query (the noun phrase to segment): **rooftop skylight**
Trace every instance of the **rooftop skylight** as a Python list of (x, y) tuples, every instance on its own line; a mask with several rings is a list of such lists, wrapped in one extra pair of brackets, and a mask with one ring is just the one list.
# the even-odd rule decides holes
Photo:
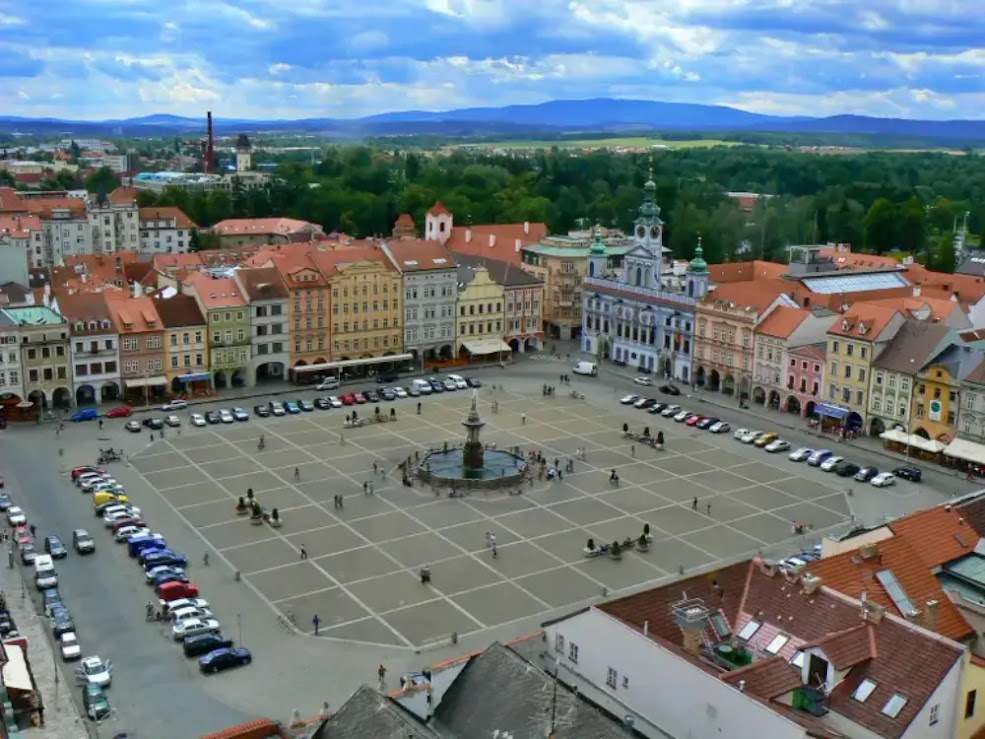
[(894, 693), (886, 703), (882, 709), (882, 713), (892, 718), (897, 718), (900, 713), (908, 702), (908, 698), (900, 693)]
[(745, 641), (749, 641), (755, 634), (759, 630), (761, 623), (752, 619), (742, 628), (738, 634), (738, 638)]
[(859, 685), (851, 696), (857, 701), (863, 703), (868, 699), (877, 686), (877, 683), (866, 677)]

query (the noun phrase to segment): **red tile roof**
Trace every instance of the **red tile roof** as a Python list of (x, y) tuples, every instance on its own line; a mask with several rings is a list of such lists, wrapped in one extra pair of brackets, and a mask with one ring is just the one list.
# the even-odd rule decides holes
[(786, 293), (789, 287), (787, 281), (780, 279), (764, 279), (752, 281), (727, 283), (716, 287), (703, 302), (707, 306), (713, 308), (716, 301), (725, 301), (731, 303), (740, 308), (753, 308), (757, 314), (763, 312), (780, 295)]
[(143, 207), (139, 209), (139, 220), (143, 229), (144, 223), (148, 221), (158, 221), (160, 220), (171, 221), (175, 224), (173, 228), (188, 230), (198, 227), (182, 210), (176, 207)]
[(822, 650), (836, 670), (843, 671), (874, 659), (878, 657), (877, 640), (876, 636), (877, 631), (874, 625), (870, 623), (861, 623), (838, 632), (834, 632), (816, 641), (801, 645), (801, 649), (816, 648)]
[(887, 524), (896, 536), (905, 538), (912, 543), (915, 552), (928, 568), (933, 568), (973, 552), (980, 534), (965, 520), (963, 511), (952, 506), (942, 505), (909, 515), (891, 522)]
[(482, 256), (497, 259), (514, 264), (520, 264), (522, 260), (522, 248), (537, 243), (549, 233), (545, 223), (526, 223), (468, 226), (456, 226), (452, 228), (450, 236), (445, 244), (449, 250), (470, 256)]
[[(926, 297), (922, 296), (894, 297), (865, 301), (867, 304), (891, 308), (899, 311), (910, 317), (922, 320), (946, 320), (955, 311), (963, 311), (964, 307), (961, 302), (932, 297)], [(929, 313), (926, 317), (921, 317), (925, 310)]]
[(415, 223), (412, 216), (408, 213), (402, 213), (398, 218), (395, 224), (397, 226), (414, 227)]
[(427, 212), (428, 214), (437, 215), (445, 215), (450, 214), (450, 211), (438, 200)]
[(894, 318), (901, 315), (896, 309), (888, 307), (872, 305), (868, 303), (855, 303), (841, 319), (835, 320), (829, 330), (830, 334), (871, 341), (875, 341)]
[(788, 271), (788, 265), (759, 260), (739, 262), (709, 265), (710, 282), (718, 285), (735, 282), (747, 282), (768, 279), (777, 279), (783, 277)]
[(247, 302), (242, 290), (235, 280), (231, 277), (215, 278), (203, 272), (198, 272), (186, 278), (184, 283), (193, 288), (206, 309), (210, 310), (245, 306)]
[(782, 306), (778, 306), (756, 327), (755, 333), (775, 338), (786, 339), (810, 316), (810, 311), (805, 309)]
[(111, 203), (118, 204), (129, 204), (137, 202), (138, 189), (131, 187), (117, 187), (108, 194), (108, 199)]
[(736, 685), (742, 680), (744, 690), (767, 699), (774, 699), (799, 688), (803, 685), (799, 671), (791, 667), (788, 661), (780, 656), (753, 662), (743, 667), (724, 673), (720, 678), (725, 682)]
[(128, 292), (124, 291), (104, 293), (109, 304), (117, 331), (122, 335), (159, 332), (163, 330), (162, 322), (152, 299), (146, 296), (134, 297)]
[(402, 273), (407, 272), (416, 272), (432, 270), (446, 270), (455, 268), (455, 261), (451, 253), (442, 245), (438, 242), (416, 239), (387, 241), (385, 252), (389, 252), (395, 267)]
[(212, 231), (222, 236), (228, 236), (266, 234), (285, 236), (313, 230), (319, 232), (323, 231), (320, 225), (297, 219), (276, 218), (227, 219), (216, 224), (212, 227)]
[(29, 238), (32, 231), (40, 231), (44, 228), (41, 220), (37, 215), (17, 214), (11, 215), (0, 215), (0, 234), (8, 234), (14, 239), (22, 239)]

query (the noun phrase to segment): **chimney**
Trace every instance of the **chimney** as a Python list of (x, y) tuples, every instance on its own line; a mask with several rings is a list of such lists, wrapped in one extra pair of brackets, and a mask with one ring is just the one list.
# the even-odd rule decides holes
[(699, 656), (702, 644), (702, 633), (700, 629), (692, 628), (682, 628), (683, 640), (682, 647), (684, 651), (694, 656)]
[(738, 688), (740, 692), (745, 692), (746, 684), (746, 680), (742, 679), (741, 678), (738, 682)]
[(465, 239), (466, 243), (471, 243), (472, 239), (472, 228), (468, 227), (465, 232)]
[(760, 558), (758, 560), (758, 564), (761, 572), (768, 577), (772, 577), (776, 575), (778, 568), (775, 562), (765, 560)]
[(885, 609), (881, 606), (872, 602), (867, 601), (863, 603), (862, 614), (863, 620), (875, 624), (880, 623), (885, 613)]
[(926, 602), (925, 609), (924, 627), (937, 633), (939, 618), (939, 601), (935, 599)]
[(648, 636), (649, 630), (649, 621), (645, 619), (643, 626), (643, 634), (644, 636)]
[(523, 225), (525, 234), (529, 235), (530, 231), (530, 223), (526, 220)]
[(521, 251), (522, 243), (520, 239), (516, 239), (515, 242), (515, 252), (518, 253)]
[(490, 234), (489, 237), (489, 246), (490, 248), (495, 247), (496, 243), (496, 235), (494, 234)]
[(140, 287), (138, 282), (134, 281), (133, 286), (133, 297), (138, 299), (141, 295), (140, 294)]
[(918, 298), (921, 294), (921, 287), (919, 283), (913, 285), (913, 296)]
[(811, 595), (819, 589), (822, 583), (822, 578), (813, 575), (807, 572), (802, 579), (803, 590), (806, 595)]
[(878, 555), (878, 546), (874, 543), (870, 543), (861, 546), (859, 549), (859, 555), (864, 560), (872, 559)]

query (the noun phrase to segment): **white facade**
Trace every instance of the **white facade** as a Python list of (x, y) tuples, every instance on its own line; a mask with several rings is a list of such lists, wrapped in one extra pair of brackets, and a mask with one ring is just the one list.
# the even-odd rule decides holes
[[(0, 332), (0, 395), (12, 394), (24, 399), (23, 377), (21, 365), (20, 349), (17, 328), (8, 328)], [(4, 316), (3, 321), (8, 321)]]
[(79, 217), (67, 209), (52, 209), (51, 218), (43, 220), (44, 232), (44, 248), (43, 259), (39, 266), (56, 266), (64, 263), (65, 258), (70, 256), (90, 254), (93, 248), (92, 232), (87, 214)]
[(179, 227), (177, 219), (173, 217), (165, 217), (161, 218), (141, 218), (139, 222), (139, 250), (144, 253), (158, 254), (187, 253), (190, 247), (191, 229)]
[(249, 370), (249, 386), (256, 385), (258, 370), (263, 368), (265, 378), (287, 379), (287, 370), (290, 365), (290, 345), (288, 307), (287, 299), (262, 300), (253, 296), (249, 304), (250, 314), (251, 348)]
[(601, 611), (592, 609), (545, 627), (547, 659), (542, 667), (553, 674), (556, 659), (559, 679), (616, 716), (633, 716), (635, 730), (650, 738), (680, 737), (736, 739), (802, 739), (807, 736), (805, 729), (673, 652)]
[(136, 202), (122, 203), (114, 203), (107, 200), (100, 203), (91, 203), (88, 212), (89, 223), (92, 230), (92, 238), (93, 254), (111, 254), (121, 251), (137, 252), (140, 246), (139, 237), (139, 209)]
[(457, 271), (454, 266), (447, 270), (408, 271), (403, 272), (404, 302), (404, 350), (432, 358), (439, 356), (453, 356), (455, 344), (457, 285)]
[[(100, 322), (92, 319), (88, 324), (81, 322), (71, 322), (72, 331), (88, 331), (86, 336), (71, 335), (70, 350), (72, 362), (73, 396), (78, 404), (99, 403), (114, 400), (120, 396), (122, 388), (120, 368), (119, 337), (111, 321), (105, 319)], [(93, 333), (96, 331), (105, 331), (105, 333)], [(111, 388), (115, 384), (115, 391)]]

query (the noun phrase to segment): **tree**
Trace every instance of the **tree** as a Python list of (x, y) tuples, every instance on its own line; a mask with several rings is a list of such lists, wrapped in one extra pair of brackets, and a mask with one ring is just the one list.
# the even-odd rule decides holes
[(189, 247), (190, 251), (195, 252), (204, 250), (221, 248), (220, 240), (218, 235), (208, 230), (204, 231), (196, 228), (192, 230), (189, 242)]
[(101, 193), (108, 193), (115, 189), (119, 182), (116, 174), (108, 167), (104, 166), (92, 173), (85, 181), (85, 189), (90, 192)]
[(897, 234), (900, 248), (907, 252), (914, 253), (921, 251), (926, 247), (927, 231), (927, 211), (923, 203), (917, 197), (912, 197), (897, 208)]
[(879, 198), (872, 205), (867, 212), (863, 221), (864, 237), (864, 245), (879, 254), (892, 249), (896, 245), (897, 221), (896, 206), (886, 198)]
[(945, 232), (938, 237), (934, 248), (931, 255), (932, 259), (928, 266), (932, 269), (940, 272), (953, 273), (957, 267), (953, 232)]

